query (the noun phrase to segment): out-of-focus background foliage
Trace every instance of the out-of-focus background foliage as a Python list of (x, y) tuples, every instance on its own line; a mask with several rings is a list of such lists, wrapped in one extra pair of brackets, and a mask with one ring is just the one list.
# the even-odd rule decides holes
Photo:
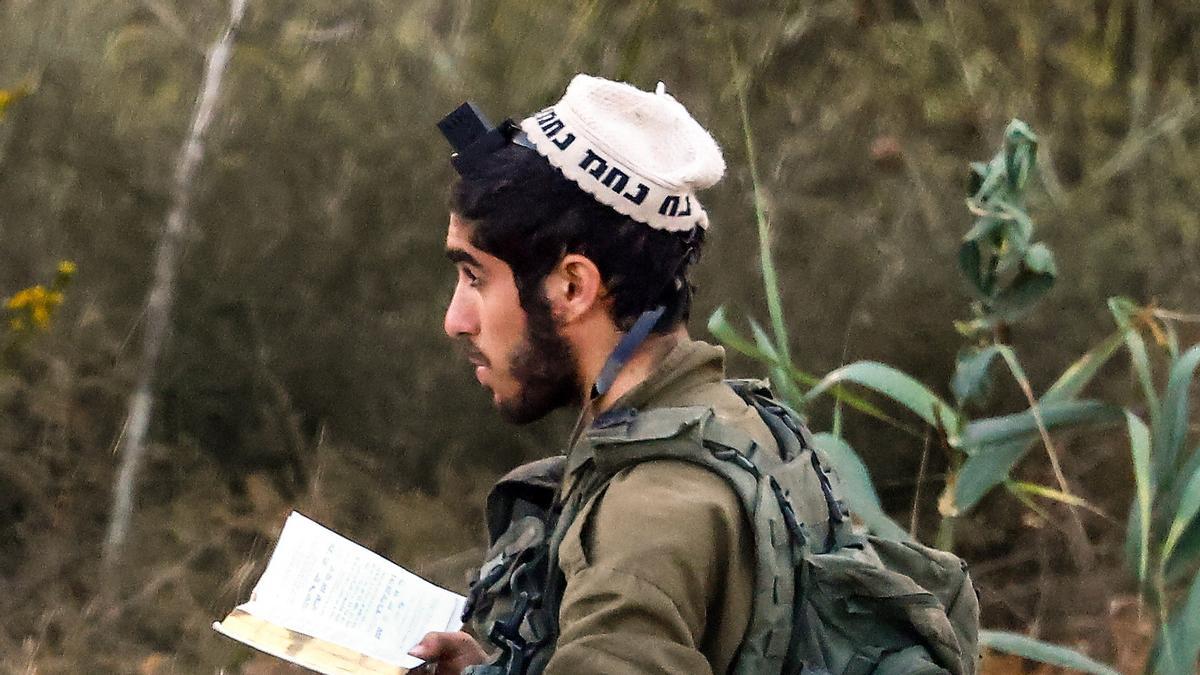
[[(972, 219), (964, 207), (966, 162), (990, 157), (1010, 117), (1021, 117), (1040, 134), (1039, 170), (1029, 208), (1057, 256), (1060, 283), (1012, 336), (1037, 391), (1113, 326), (1103, 301), (1114, 294), (1195, 313), (1200, 307), (1200, 5), (1191, 0), (930, 1), (864, 0), (827, 2), (468, 0), (252, 0), (234, 51), (196, 190), (170, 339), (159, 373), (156, 410), (129, 548), (119, 569), (104, 575), (99, 560), (128, 398), (134, 380), (154, 251), (171, 198), (173, 168), (199, 88), (206, 52), (229, 13), (222, 2), (165, 0), (0, 0), (0, 88), (12, 95), (0, 123), (0, 298), (54, 279), (60, 259), (78, 265), (46, 329), (10, 327), (0, 381), (0, 669), (20, 672), (260, 672), (271, 666), (208, 629), (245, 594), (288, 509), (297, 508), (390, 557), (457, 588), (481, 538), (480, 510), (488, 482), (509, 466), (560, 449), (563, 418), (519, 430), (502, 425), (462, 361), (449, 357), (440, 322), (453, 279), (441, 253), (451, 169), (435, 121), (467, 97), (497, 117), (522, 116), (555, 100), (576, 71), (626, 80), (648, 89), (661, 79), (723, 143), (731, 171), (705, 198), (714, 224), (700, 269), (697, 320), (720, 304), (753, 313), (762, 303), (750, 179), (734, 81), (743, 75), (796, 362), (817, 373), (860, 358), (887, 361), (932, 384), (948, 382), (969, 297), (955, 269), (958, 246)], [(1005, 495), (993, 495), (958, 528), (960, 550), (975, 566), (988, 625), (1041, 635), (1134, 670), (1148, 634), (1118, 558), (1123, 529), (1104, 517), (1086, 516), (1099, 564), (1087, 582), (1071, 564), (1058, 532)], [(1128, 448), (1116, 439), (1091, 434), (1064, 442), (1064, 470), (1081, 496), (1122, 519), (1133, 491)], [(894, 430), (856, 418), (845, 433), (870, 464), (886, 507), (907, 523), (923, 448)], [(941, 458), (935, 452), (919, 511), (934, 512)], [(1131, 386), (1126, 372), (1114, 367), (1094, 387), (1117, 397)], [(733, 360), (742, 375), (762, 375), (759, 365)], [(994, 395), (1020, 410), (1016, 389)]]

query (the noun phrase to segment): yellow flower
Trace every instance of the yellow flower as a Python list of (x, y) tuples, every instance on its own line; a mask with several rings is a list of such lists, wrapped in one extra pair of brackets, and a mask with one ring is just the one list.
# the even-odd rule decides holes
[(39, 285), (19, 291), (6, 303), (9, 310), (18, 310), (32, 306), (41, 303), (42, 299), (45, 294), (45, 289)]
[(74, 263), (64, 259), (58, 263), (57, 270), (58, 274), (54, 282), (49, 288), (40, 284), (29, 287), (19, 291), (9, 298), (4, 299), (0, 309), (5, 309), (9, 315), (7, 325), (12, 332), (45, 331), (49, 329), (56, 310), (62, 305), (65, 299), (63, 289), (77, 269)]
[(44, 330), (48, 329), (50, 322), (50, 312), (45, 304), (39, 304), (33, 308), (31, 315), (34, 326), (40, 330)]

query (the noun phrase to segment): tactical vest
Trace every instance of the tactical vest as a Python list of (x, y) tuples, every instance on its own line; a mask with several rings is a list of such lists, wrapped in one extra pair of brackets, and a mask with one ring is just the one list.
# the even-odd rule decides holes
[(730, 672), (742, 675), (781, 674), (884, 675), (974, 675), (977, 661), (978, 601), (964, 562), (954, 555), (910, 542), (898, 542), (855, 532), (832, 473), (825, 469), (805, 426), (759, 382), (734, 380), (728, 384), (761, 415), (778, 443), (778, 453), (765, 451), (745, 433), (720, 422), (708, 407), (655, 408), (648, 411), (612, 410), (598, 418), (586, 435), (596, 448), (594, 467), (583, 471), (568, 495), (556, 498), (566, 458), (552, 458), (521, 467), (498, 483), (488, 501), (488, 526), (492, 545), (470, 593), (463, 619), (500, 649), (490, 663), (467, 670), (472, 675), (541, 673), (552, 654), (557, 636), (557, 616), (565, 585), (556, 556), (566, 530), (590, 501), (601, 497), (609, 480), (619, 471), (645, 461), (665, 459), (693, 462), (721, 476), (737, 495), (754, 533), (755, 575), (751, 617)]

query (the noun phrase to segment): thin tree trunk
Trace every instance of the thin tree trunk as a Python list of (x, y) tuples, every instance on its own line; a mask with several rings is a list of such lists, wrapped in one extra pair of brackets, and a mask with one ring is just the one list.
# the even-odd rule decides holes
[(204, 79), (196, 101), (190, 129), (176, 162), (171, 206), (156, 254), (154, 275), (146, 306), (146, 319), (137, 385), (131, 398), (120, 448), (120, 465), (114, 488), (113, 506), (104, 545), (102, 561), (106, 570), (111, 570), (119, 562), (132, 519), (139, 472), (144, 459), (146, 434), (153, 411), (155, 381), (161, 354), (168, 336), (179, 262), (190, 217), (196, 173), (204, 157), (205, 139), (214, 115), (237, 30), (244, 16), (246, 0), (231, 0), (230, 16), (224, 31), (209, 49)]

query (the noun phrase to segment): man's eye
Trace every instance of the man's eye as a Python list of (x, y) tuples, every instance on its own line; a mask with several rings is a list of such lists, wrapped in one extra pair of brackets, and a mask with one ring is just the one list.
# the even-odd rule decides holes
[(470, 286), (475, 287), (479, 286), (480, 280), (479, 278), (471, 269), (463, 267), (461, 271), (463, 276), (467, 281)]

